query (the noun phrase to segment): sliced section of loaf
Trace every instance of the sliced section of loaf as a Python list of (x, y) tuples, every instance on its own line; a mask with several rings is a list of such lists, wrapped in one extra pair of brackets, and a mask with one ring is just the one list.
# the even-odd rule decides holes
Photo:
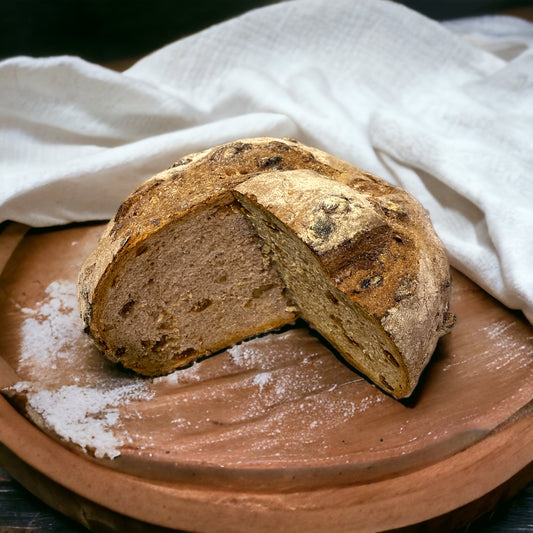
[[(448, 327), (449, 271), (445, 253), (422, 207), (406, 192), (325, 153), (288, 139), (257, 138), (238, 141), (189, 156), (139, 187), (122, 203), (97, 247), (80, 270), (78, 292), (81, 314), (88, 334), (108, 358), (145, 375), (163, 374), (244, 339), (294, 321), (301, 314), (355, 365), (385, 390), (398, 397), (409, 396), (438, 339)], [(295, 263), (303, 272), (303, 279), (290, 275)], [(374, 358), (375, 364), (360, 362)]]
[(200, 357), (217, 351), (250, 336), (281, 326), (295, 319), (297, 314), (285, 295), (285, 288), (276, 272), (262, 254), (257, 241), (230, 194), (212, 198), (169, 223), (155, 229), (111, 263), (102, 277), (90, 307), (89, 331), (99, 346), (109, 358), (145, 375), (163, 374)]
[[(375, 210), (365, 195), (344, 184), (333, 182), (311, 171), (299, 170), (252, 177), (235, 188), (236, 197), (243, 206), (255, 231), (267, 245), (267, 249), (278, 268), (284, 283), (304, 319), (330, 342), (348, 362), (386, 391), (398, 397), (405, 397), (412, 391), (435, 346), (438, 337), (445, 329), (439, 309), (447, 309), (446, 293), (431, 274), (423, 284), (424, 271), (412, 276), (417, 264), (423, 271), (424, 265), (406, 243), (409, 237), (396, 231), (381, 212)], [(401, 308), (406, 313), (408, 298), (411, 312), (420, 319), (408, 325), (387, 318)], [(435, 310), (432, 316), (425, 316), (429, 305)]]

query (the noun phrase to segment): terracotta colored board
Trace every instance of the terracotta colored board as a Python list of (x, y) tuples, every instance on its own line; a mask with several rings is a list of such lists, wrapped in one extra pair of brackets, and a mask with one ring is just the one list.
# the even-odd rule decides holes
[(453, 332), (442, 339), (414, 397), (401, 403), (384, 394), (346, 366), (303, 324), (251, 340), (162, 378), (142, 379), (109, 365), (85, 338), (77, 312), (75, 286), (78, 268), (101, 234), (103, 226), (77, 226), (50, 231), (30, 231), (9, 253), (0, 278), (0, 385), (5, 393), (0, 404), (0, 457), (12, 474), (49, 503), (77, 520), (98, 524), (99, 519), (118, 532), (126, 519), (169, 528), (199, 531), (285, 531), (303, 527), (308, 531), (376, 531), (410, 526), (429, 521), (457, 525), (485, 511), (532, 478), (533, 440), (533, 333), (521, 314), (509, 311), (460, 274), (454, 271), (452, 308), (458, 319)]

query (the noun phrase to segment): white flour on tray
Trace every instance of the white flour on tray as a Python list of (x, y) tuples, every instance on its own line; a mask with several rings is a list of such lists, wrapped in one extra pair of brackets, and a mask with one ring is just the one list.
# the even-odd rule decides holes
[(21, 308), (23, 314), (21, 351), (17, 373), (25, 378), (11, 388), (13, 392), (26, 394), (28, 414), (36, 423), (57, 434), (66, 441), (77, 445), (86, 451), (92, 451), (97, 458), (114, 458), (120, 454), (119, 447), (124, 443), (125, 437), (117, 428), (119, 417), (119, 407), (134, 401), (150, 399), (153, 395), (149, 380), (122, 376), (105, 362), (92, 346), (87, 336), (83, 334), (77, 304), (75, 283), (67, 281), (54, 281), (45, 289), (46, 297), (31, 308)]

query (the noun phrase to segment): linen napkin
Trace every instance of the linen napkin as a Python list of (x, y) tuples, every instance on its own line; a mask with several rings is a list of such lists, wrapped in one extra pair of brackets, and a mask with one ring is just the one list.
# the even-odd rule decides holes
[(517, 18), (492, 16), (437, 23), (399, 4), (380, 0), (293, 0), (258, 9), (161, 48), (121, 74), (74, 57), (14, 58), (0, 62), (0, 219), (41, 226), (110, 218), (124, 197), (138, 184), (186, 154), (237, 138), (257, 136), (290, 136), (327, 151), (410, 191), (429, 211), (436, 230), (447, 247), (452, 264), (509, 307), (523, 310), (531, 322), (533, 317), (533, 157), (533, 25)]

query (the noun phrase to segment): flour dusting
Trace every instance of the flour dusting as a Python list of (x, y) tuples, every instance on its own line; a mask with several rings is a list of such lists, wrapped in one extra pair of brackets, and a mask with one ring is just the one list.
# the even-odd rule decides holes
[(82, 328), (81, 320), (78, 316), (78, 309), (75, 284), (64, 281), (54, 281), (45, 289), (46, 297), (35, 305), (34, 309), (22, 308), (22, 312), (26, 316), (22, 324), (22, 347), (20, 359), (20, 364), (30, 366), (35, 374), (44, 368), (42, 367), (56, 369), (59, 360), (70, 357), (74, 346), (80, 343), (87, 346), (91, 343), (85, 336), (79, 336)]
[(149, 380), (124, 376), (104, 362), (82, 330), (82, 324), (79, 318), (75, 283), (60, 280), (50, 283), (45, 290), (45, 297), (31, 308), (20, 308), (23, 314), (21, 350), (17, 371), (25, 379), (14, 385), (8, 393), (25, 393), (27, 412), (33, 421), (86, 451), (92, 451), (97, 458), (114, 458), (120, 454), (119, 448), (127, 439), (127, 435), (120, 431), (120, 408), (132, 402), (150, 399), (154, 393), (150, 388)]
[(148, 399), (152, 396), (139, 383), (135, 383), (119, 386), (106, 391), (96, 387), (82, 387), (75, 385), (63, 386), (56, 390), (35, 389), (34, 385), (21, 382), (14, 387), (16, 392), (26, 392), (28, 401), (27, 408), (32, 418), (40, 417), (44, 426), (52, 430), (58, 435), (67, 441), (78, 445), (87, 452), (92, 450), (97, 458), (109, 457), (114, 458), (120, 455), (119, 447), (125, 442), (127, 436), (113, 432), (120, 416), (118, 406), (126, 404), (133, 400)]
[(258, 374), (253, 378), (253, 383), (259, 385), (260, 389), (262, 389), (266, 383), (267, 384), (270, 380), (270, 373), (266, 372), (262, 372)]
[[(517, 364), (521, 366), (530, 364), (533, 356), (533, 342), (526, 344), (517, 342), (513, 331), (516, 327), (516, 323), (502, 320), (481, 328), (480, 331), (489, 338), (492, 342), (491, 352), (493, 356), (491, 360), (487, 362), (487, 368), (491, 370), (499, 371), (512, 363)], [(529, 337), (527, 341), (533, 341), (533, 337)]]

